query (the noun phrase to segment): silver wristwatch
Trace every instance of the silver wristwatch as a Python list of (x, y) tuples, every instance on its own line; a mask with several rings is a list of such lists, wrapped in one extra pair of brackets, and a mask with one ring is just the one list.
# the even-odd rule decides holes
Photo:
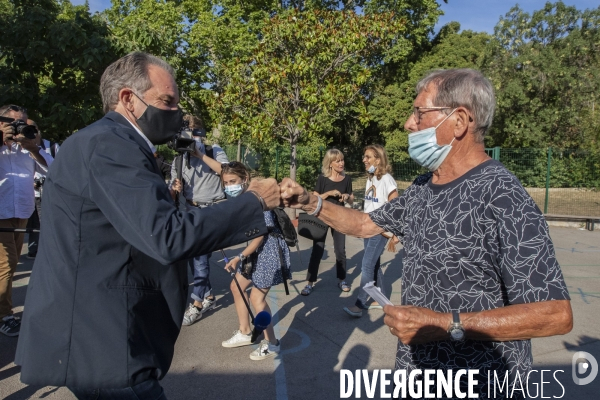
[(240, 262), (244, 263), (244, 261), (245, 261), (247, 257), (242, 254), (244, 253), (241, 253), (237, 256), (240, 258)]
[(448, 327), (448, 332), (452, 341), (463, 341), (465, 338), (465, 331), (460, 321), (459, 313), (457, 311), (453, 311), (453, 321), (449, 328)]

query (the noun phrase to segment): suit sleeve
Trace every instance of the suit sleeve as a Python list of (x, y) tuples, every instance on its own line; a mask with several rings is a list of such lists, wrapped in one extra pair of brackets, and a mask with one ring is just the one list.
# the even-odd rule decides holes
[(89, 159), (89, 195), (91, 199), (123, 238), (134, 247), (162, 263), (167, 264), (231, 246), (268, 233), (261, 205), (253, 194), (246, 194), (204, 209), (194, 208), (187, 212), (178, 211), (174, 205), (166, 185), (155, 171), (150, 159), (150, 152), (145, 153), (134, 143), (125, 140), (97, 141)]

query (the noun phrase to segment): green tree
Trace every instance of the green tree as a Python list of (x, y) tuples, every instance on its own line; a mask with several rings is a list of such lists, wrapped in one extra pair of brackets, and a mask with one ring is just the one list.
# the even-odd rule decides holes
[(470, 31), (464, 31), (459, 34), (460, 26), (457, 22), (452, 22), (441, 29), (439, 34), (432, 40), (433, 46), (430, 51), (424, 54), (411, 68), (406, 80), (386, 86), (381, 93), (375, 96), (369, 106), (369, 111), (385, 139), (386, 150), (394, 161), (399, 162), (408, 160), (408, 142), (407, 135), (403, 127), (412, 110), (416, 84), (427, 72), (435, 69), (468, 68), (482, 69), (487, 47), (492, 37), (485, 33), (477, 33)]
[(270, 146), (285, 141), (291, 149), (290, 162), (290, 177), (296, 178), (297, 145), (310, 143), (318, 145), (324, 143), (324, 134), (331, 131), (334, 123), (350, 113), (355, 113), (363, 124), (369, 119), (365, 104), (365, 90), (368, 86), (373, 72), (381, 62), (383, 50), (389, 47), (391, 42), (403, 42), (404, 24), (390, 13), (358, 15), (353, 12), (327, 11), (310, 11), (300, 12), (295, 10), (272, 17), (261, 31), (261, 40), (254, 48), (250, 57), (219, 65), (227, 79), (222, 91), (215, 94), (215, 110), (230, 139), (244, 138), (256, 147)]
[(102, 71), (117, 55), (116, 50), (111, 43), (107, 26), (99, 16), (91, 16), (87, 6), (74, 6), (68, 1), (59, 2), (55, 0), (0, 0), (0, 24), (2, 31), (0, 38), (0, 104), (13, 103), (26, 107), (31, 118), (36, 119), (48, 138), (62, 140), (75, 131), (90, 123), (102, 115), (101, 99), (98, 93), (98, 85)]
[(598, 148), (598, 134), (600, 126), (600, 115), (596, 110), (600, 89), (600, 8), (582, 12), (561, 2), (547, 3), (543, 9), (535, 12), (531, 15), (515, 7), (499, 22), (495, 29), (493, 50), (486, 62), (486, 69), (495, 85), (497, 96), (497, 107), (496, 116), (492, 130), (493, 144), (508, 147), (542, 147), (553, 146), (573, 148)]

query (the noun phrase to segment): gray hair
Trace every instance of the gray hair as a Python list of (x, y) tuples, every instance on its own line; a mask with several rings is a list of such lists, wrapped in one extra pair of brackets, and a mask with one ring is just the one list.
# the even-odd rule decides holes
[(166, 70), (171, 76), (175, 76), (174, 70), (168, 63), (161, 59), (152, 55), (142, 52), (132, 52), (109, 65), (102, 75), (100, 82), (100, 92), (103, 104), (103, 111), (107, 113), (115, 108), (119, 101), (119, 91), (124, 88), (129, 88), (133, 89), (135, 93), (141, 96), (153, 86), (148, 75), (148, 66), (154, 65)]
[[(447, 70), (436, 70), (429, 73), (417, 83), (416, 90), (418, 95), (432, 83), (437, 90), (436, 98), (432, 99), (434, 106), (447, 106), (453, 109), (457, 107), (464, 107), (472, 113), (474, 121), (476, 125), (475, 132), (477, 142), (481, 143), (486, 133), (492, 124), (495, 107), (495, 98), (493, 86), (487, 78), (479, 71), (471, 69), (451, 69)], [(452, 110), (448, 110), (444, 113), (448, 114)]]

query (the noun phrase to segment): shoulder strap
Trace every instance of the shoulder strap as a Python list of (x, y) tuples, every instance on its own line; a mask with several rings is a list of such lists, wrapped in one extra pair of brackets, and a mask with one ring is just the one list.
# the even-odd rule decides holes
[(209, 146), (205, 146), (205, 151), (206, 155), (212, 159), (214, 159), (214, 150), (212, 146), (208, 145)]

